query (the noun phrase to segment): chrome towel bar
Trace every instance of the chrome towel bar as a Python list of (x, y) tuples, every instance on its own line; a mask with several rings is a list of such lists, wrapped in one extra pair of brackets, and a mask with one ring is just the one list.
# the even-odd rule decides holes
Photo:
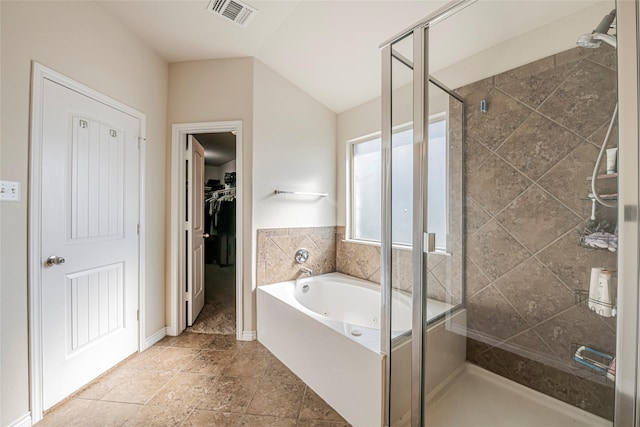
[(326, 193), (312, 192), (301, 192), (293, 191), (279, 190), (275, 190), (274, 193), (276, 195), (287, 194), (294, 195), (313, 196), (322, 197), (326, 197), (330, 194)]

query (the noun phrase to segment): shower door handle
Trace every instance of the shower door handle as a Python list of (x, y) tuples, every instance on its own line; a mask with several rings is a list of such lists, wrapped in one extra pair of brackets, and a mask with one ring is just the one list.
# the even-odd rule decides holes
[(424, 233), (423, 236), (424, 239), (423, 244), (424, 252), (427, 253), (431, 253), (435, 252), (435, 237), (436, 237), (435, 233)]

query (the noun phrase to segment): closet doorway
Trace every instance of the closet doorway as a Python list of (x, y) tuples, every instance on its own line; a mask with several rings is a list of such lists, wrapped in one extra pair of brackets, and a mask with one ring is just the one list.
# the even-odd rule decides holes
[(191, 144), (192, 160), (187, 172), (187, 200), (191, 200), (192, 212), (187, 208), (187, 220), (191, 222), (191, 239), (187, 239), (186, 247), (193, 249), (185, 251), (188, 269), (192, 269), (191, 299), (187, 301), (187, 325), (189, 331), (199, 333), (226, 334), (235, 334), (236, 278), (236, 132), (203, 133), (188, 135), (187, 142)]
[(169, 324), (166, 330), (167, 335), (178, 335), (188, 328), (191, 332), (225, 334), (234, 334), (237, 339), (247, 339), (243, 327), (242, 211), (242, 123), (238, 121), (174, 124), (172, 128), (171, 175), (171, 238), (169, 266)]

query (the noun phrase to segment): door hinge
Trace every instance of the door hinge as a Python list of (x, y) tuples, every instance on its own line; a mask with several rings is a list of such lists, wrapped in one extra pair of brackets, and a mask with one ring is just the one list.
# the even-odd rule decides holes
[(140, 137), (138, 137), (138, 147), (140, 150), (141, 144), (142, 141), (146, 141), (146, 138)]
[(140, 224), (137, 224), (137, 233), (138, 237), (140, 235), (140, 231), (141, 227)]
[(136, 317), (137, 317), (137, 321), (140, 321), (140, 310), (137, 310)]

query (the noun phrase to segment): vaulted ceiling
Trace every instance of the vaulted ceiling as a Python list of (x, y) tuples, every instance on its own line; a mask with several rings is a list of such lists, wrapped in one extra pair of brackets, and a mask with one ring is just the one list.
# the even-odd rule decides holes
[[(101, 5), (169, 62), (217, 58), (256, 57), (335, 112), (339, 113), (376, 97), (380, 92), (380, 44), (447, 3), (443, 1), (359, 1), (292, 0), (282, 1), (246, 0), (259, 11), (246, 29), (206, 10), (208, 0), (171, 0), (161, 1), (129, 0), (125, 1), (100, 1)], [(598, 1), (490, 0), (479, 0), (465, 18), (448, 24), (444, 22), (431, 48), (437, 51), (435, 69), (443, 68), (468, 56), (591, 6)], [(594, 22), (585, 27), (592, 29), (598, 22)]]

